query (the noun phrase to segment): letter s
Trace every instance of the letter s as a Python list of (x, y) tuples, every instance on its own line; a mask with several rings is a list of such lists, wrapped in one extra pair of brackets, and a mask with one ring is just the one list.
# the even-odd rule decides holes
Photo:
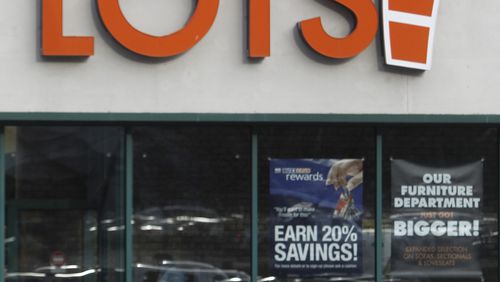
[(285, 250), (286, 250), (286, 245), (282, 243), (277, 243), (275, 246), (275, 253), (274, 257), (275, 261), (280, 262), (285, 261), (287, 257)]
[(119, 4), (119, 0), (97, 0), (99, 12), (102, 21), (109, 33), (122, 45), (129, 50), (141, 55), (160, 58), (178, 55), (186, 51), (192, 47), (204, 37), (211, 27), (215, 19), (218, 10), (219, 0), (197, 0), (197, 4), (191, 18), (183, 28), (174, 33), (164, 36), (154, 36), (146, 34), (134, 28), (126, 19), (122, 12)]
[(336, 38), (329, 35), (324, 31), (321, 21), (319, 17), (301, 21), (298, 26), (303, 37), (309, 46), (317, 52), (327, 57), (341, 59), (354, 57), (368, 47), (375, 36), (378, 28), (378, 14), (376, 8), (371, 0), (337, 0), (338, 3), (352, 11), (354, 15), (356, 23), (353, 32), (344, 38)]

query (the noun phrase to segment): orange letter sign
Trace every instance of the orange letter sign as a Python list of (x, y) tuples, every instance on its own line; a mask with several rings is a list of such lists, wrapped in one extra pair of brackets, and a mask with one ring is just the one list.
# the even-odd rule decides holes
[(389, 65), (425, 70), (430, 70), (432, 63), (433, 47), (439, 4), (439, 0), (420, 0), (416, 1), (406, 0), (383, 0), (382, 2), (384, 39), (386, 62)]
[(270, 0), (249, 0), (249, 5), (248, 9), (249, 13), (249, 30), (248, 28), (249, 36), (249, 56), (255, 58), (261, 58), (270, 56)]
[(63, 36), (63, 23), (62, 12), (63, 14), (62, 0), (42, 0), (42, 55), (47, 56), (91, 56), (94, 52), (94, 46), (93, 37), (74, 37), (76, 36), (69, 37)]
[(337, 0), (338, 3), (351, 10), (354, 14), (356, 22), (354, 31), (345, 38), (336, 38), (332, 37), (325, 32), (323, 28), (319, 17), (306, 20), (299, 23), (299, 27), (304, 38), (311, 48), (324, 56), (332, 58), (350, 58), (355, 56), (368, 47), (375, 36), (378, 28), (378, 16), (376, 8), (371, 0)]
[(105, 26), (112, 36), (122, 45), (131, 51), (144, 56), (161, 58), (162, 57), (168, 57), (178, 55), (188, 50), (201, 40), (209, 30), (215, 19), (218, 10), (219, 0), (198, 0), (194, 13), (188, 23), (180, 30), (169, 35), (159, 37), (146, 34), (136, 29), (128, 22), (123, 14), (119, 5), (119, 0), (97, 0), (100, 16)]

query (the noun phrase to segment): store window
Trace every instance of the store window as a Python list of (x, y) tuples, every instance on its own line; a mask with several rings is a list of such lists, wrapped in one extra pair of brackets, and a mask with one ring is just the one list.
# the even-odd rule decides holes
[(384, 272), (387, 279), (395, 279), (399, 281), (497, 281), (498, 267), (498, 150), (497, 128), (484, 127), (431, 127), (391, 127), (383, 130), (384, 142), (384, 188), (383, 192), (384, 212)]
[(123, 271), (124, 267), (123, 246), (124, 235), (123, 208), (123, 130), (115, 127), (68, 127), (46, 126), (5, 127), (6, 175), (6, 234), (5, 243), (6, 281), (124, 281)]
[(497, 126), (437, 125), (370, 125), (317, 123), (273, 124), (192, 124), (185, 123), (145, 126), (4, 126), (5, 180), (5, 241), (5, 276), (0, 282), (26, 281), (209, 282), (393, 281), (410, 282), (459, 281), (498, 281), (499, 138)]
[(203, 282), (228, 281), (250, 281), (251, 241), (250, 221), (251, 217), (251, 175), (250, 166), (251, 139), (250, 130), (244, 127), (204, 126), (186, 127), (137, 127), (133, 129), (134, 145), (134, 208), (133, 214), (134, 226), (133, 232), (134, 252), (134, 282), (176, 281)]
[(312, 125), (264, 127), (259, 133), (259, 277), (263, 281), (330, 281), (374, 279), (374, 208), (375, 192), (374, 172), (375, 156), (375, 130), (369, 127)]

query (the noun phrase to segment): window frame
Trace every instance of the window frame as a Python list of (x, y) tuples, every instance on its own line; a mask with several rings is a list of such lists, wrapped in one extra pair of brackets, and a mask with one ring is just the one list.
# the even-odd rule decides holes
[[(252, 282), (258, 281), (258, 159), (259, 128), (262, 126), (290, 124), (305, 125), (309, 124), (322, 125), (361, 125), (375, 127), (375, 160), (376, 164), (375, 185), (375, 281), (380, 282), (384, 281), (382, 260), (383, 250), (382, 222), (383, 156), (383, 135), (379, 129), (384, 126), (401, 125), (474, 125), (486, 125), (500, 129), (500, 115), (408, 115), (400, 114), (396, 115), (386, 114), (222, 114), (174, 113), (0, 113), (0, 180), (0, 209), (5, 210), (5, 140), (4, 131), (6, 126), (41, 125), (61, 126), (76, 125), (87, 125), (98, 126), (111, 125), (125, 128), (125, 157), (124, 161), (125, 169), (125, 247), (125, 282), (133, 282), (132, 266), (133, 260), (133, 239), (132, 229), (133, 197), (133, 137), (129, 126), (142, 125), (192, 125), (227, 124), (251, 127), (251, 195), (252, 200), (251, 223), (252, 244), (251, 271)], [(5, 233), (0, 231), (0, 282), (5, 282)], [(0, 217), (0, 226), (5, 226), (5, 212), (1, 212)], [(497, 281), (500, 281), (500, 266), (497, 266)], [(500, 150), (500, 137), (497, 136), (497, 145)], [(500, 243), (497, 250), (500, 255)], [(500, 170), (497, 175), (500, 181)]]

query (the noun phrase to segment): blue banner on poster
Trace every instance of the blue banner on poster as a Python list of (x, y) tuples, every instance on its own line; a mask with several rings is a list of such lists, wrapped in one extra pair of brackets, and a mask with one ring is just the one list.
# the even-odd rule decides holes
[(270, 159), (271, 244), (272, 266), (273, 273), (280, 277), (306, 277), (322, 275), (331, 275), (354, 276), (362, 273), (362, 226), (361, 222), (363, 211), (363, 161), (359, 159)]

